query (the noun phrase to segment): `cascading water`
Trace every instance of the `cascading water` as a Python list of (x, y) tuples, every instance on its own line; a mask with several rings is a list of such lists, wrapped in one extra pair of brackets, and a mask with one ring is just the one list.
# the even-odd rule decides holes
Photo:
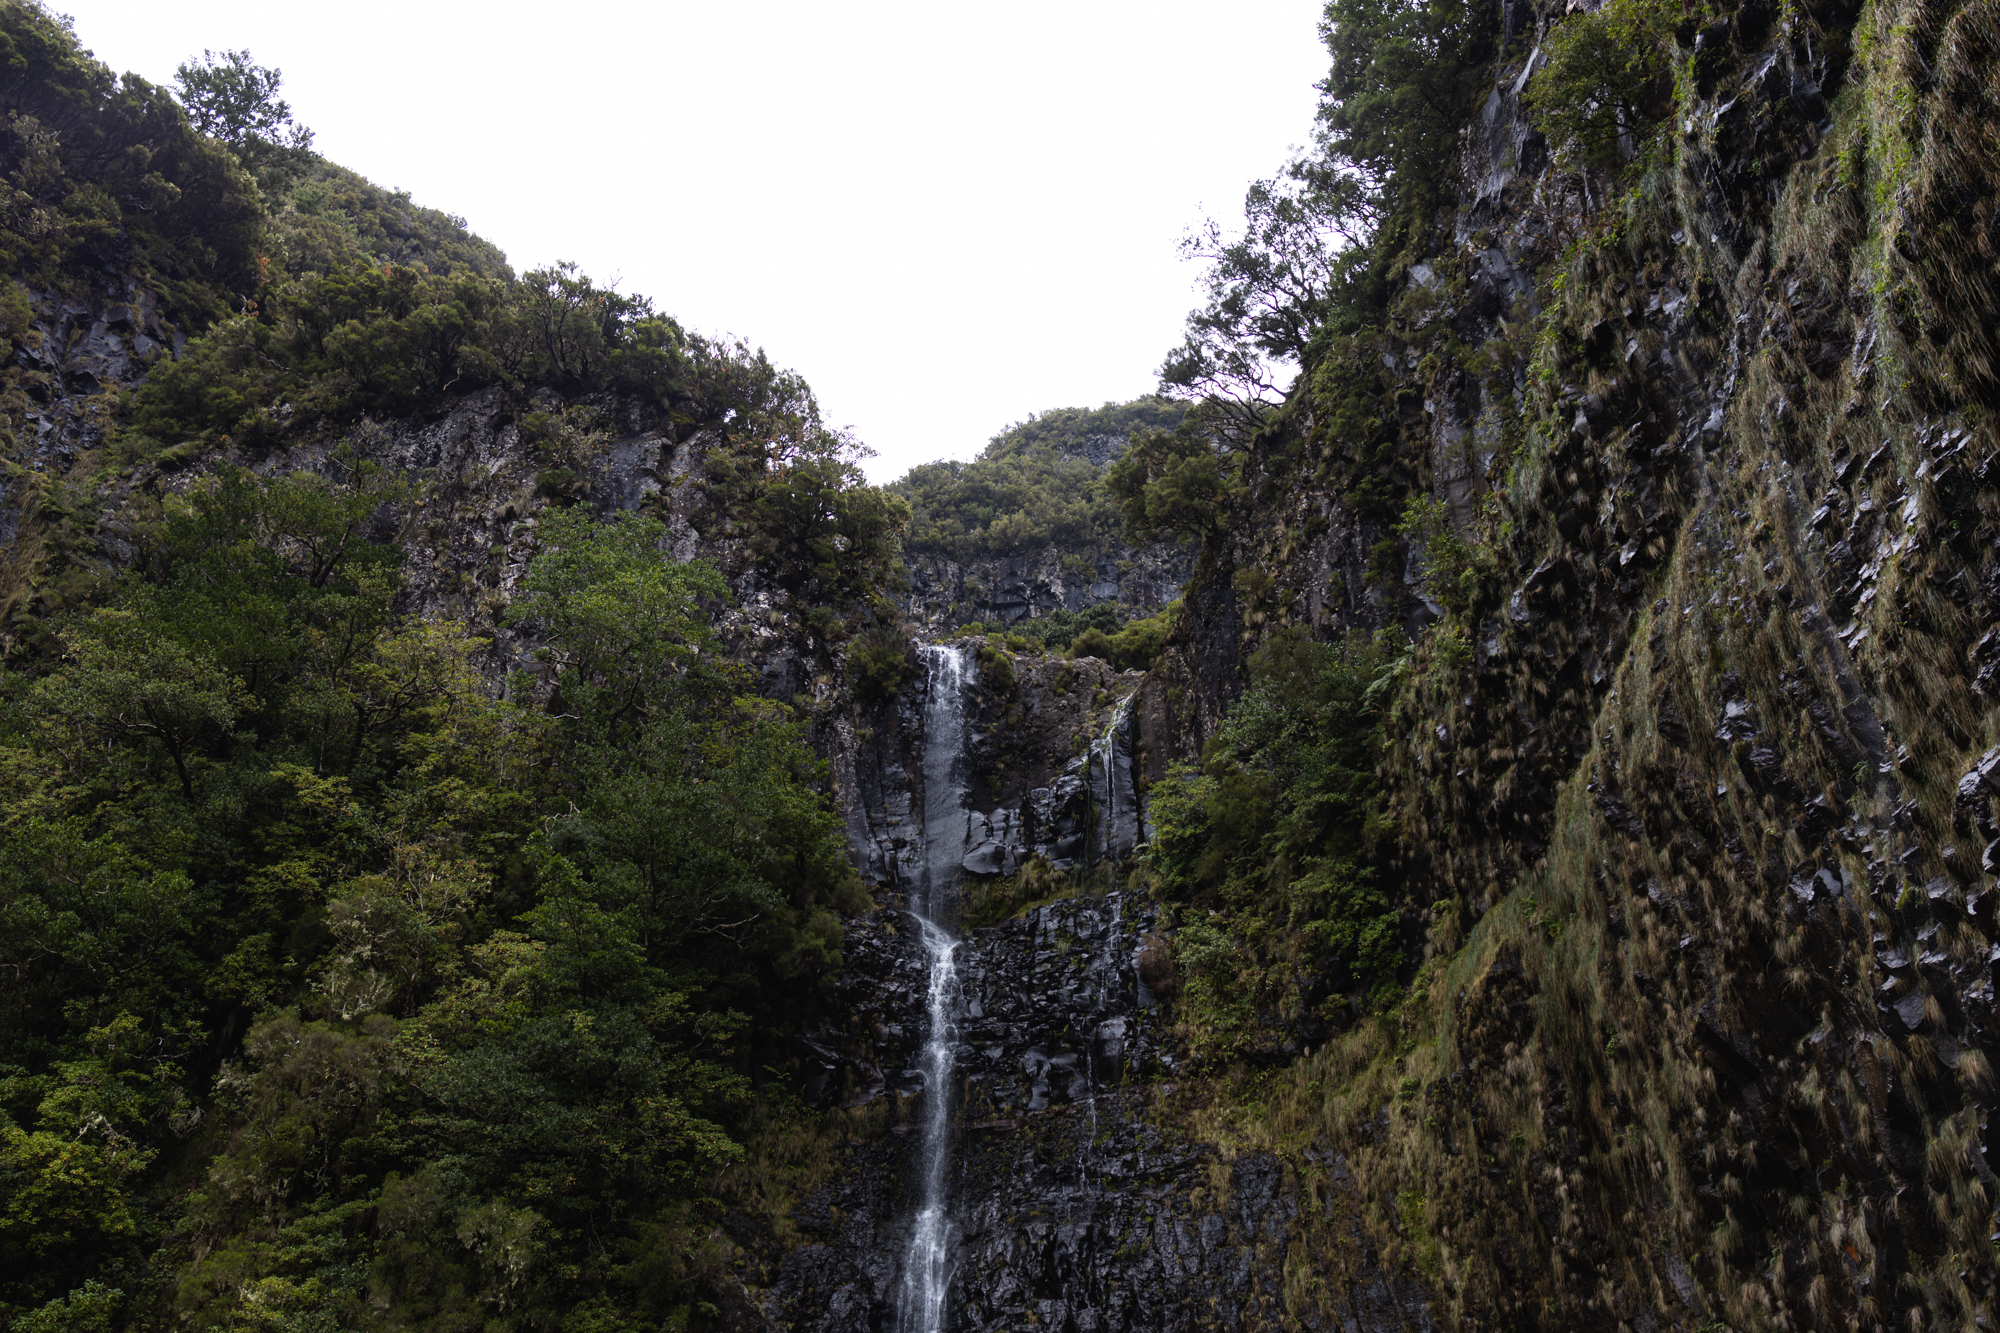
[(1099, 808), (1095, 859), (1116, 861), (1123, 857), (1143, 835), (1142, 809), (1133, 788), (1129, 757), (1120, 742), (1126, 734), (1131, 710), (1138, 696), (1137, 690), (1128, 693), (1115, 705), (1104, 734), (1089, 745), (1091, 795)]
[(898, 1333), (942, 1333), (951, 1271), (952, 1231), (947, 1209), (950, 1138), (950, 1083), (955, 1061), (957, 986), (955, 959), (958, 942), (940, 922), (950, 913), (950, 892), (963, 859), (967, 827), (963, 769), (967, 659), (963, 648), (927, 645), (922, 651), (926, 665), (927, 693), (924, 714), (924, 828), (925, 858), (921, 901), (912, 900), (929, 969), (928, 1030), (921, 1058), (924, 1098), (916, 1184), (919, 1207), (904, 1265)]
[(957, 989), (954, 959), (958, 943), (942, 927), (920, 917), (922, 941), (930, 966), (928, 1017), (930, 1029), (922, 1056), (925, 1084), (918, 1178), (920, 1207), (905, 1260), (899, 1333), (941, 1333), (944, 1327), (945, 1301), (950, 1279), (951, 1224), (947, 1213), (947, 1168), (950, 1155), (949, 1082), (954, 1060), (955, 1033), (952, 1018)]
[(942, 920), (949, 909), (948, 894), (955, 883), (964, 855), (968, 820), (964, 809), (965, 693), (968, 676), (967, 654), (961, 647), (928, 644), (921, 649), (926, 668), (926, 696), (924, 712), (923, 805), (922, 809), (925, 844), (922, 903), (912, 903), (920, 915), (929, 920)]

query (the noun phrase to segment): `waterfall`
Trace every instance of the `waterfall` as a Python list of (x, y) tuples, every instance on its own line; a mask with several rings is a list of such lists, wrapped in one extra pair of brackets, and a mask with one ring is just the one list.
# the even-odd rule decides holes
[(924, 794), (922, 812), (925, 845), (922, 904), (912, 906), (926, 920), (939, 921), (949, 915), (949, 896), (964, 857), (968, 821), (964, 806), (965, 705), (964, 691), (968, 676), (967, 654), (963, 648), (947, 645), (927, 645), (922, 648), (927, 683), (923, 722), (924, 749), (923, 766)]
[(1133, 787), (1131, 758), (1127, 742), (1130, 714), (1139, 692), (1133, 689), (1116, 703), (1103, 736), (1089, 743), (1089, 780), (1092, 798), (1098, 806), (1095, 860), (1119, 861), (1127, 855), (1144, 835), (1141, 804)]
[(902, 1306), (897, 1333), (942, 1333), (950, 1271), (951, 1229), (947, 1211), (947, 1168), (951, 1152), (950, 1129), (950, 1078), (955, 1057), (952, 1011), (956, 1001), (955, 953), (959, 944), (942, 928), (920, 917), (923, 945), (931, 968), (928, 997), (929, 1031), (921, 1060), (925, 1083), (918, 1177), (920, 1206), (904, 1265)]
[(924, 864), (922, 901), (912, 904), (929, 970), (927, 1032), (921, 1058), (923, 1106), (916, 1182), (919, 1208), (904, 1263), (898, 1333), (942, 1333), (951, 1271), (952, 1230), (947, 1210), (951, 1147), (951, 1079), (955, 1062), (957, 985), (955, 958), (958, 942), (941, 922), (951, 914), (951, 893), (963, 860), (968, 820), (964, 805), (965, 690), (968, 662), (962, 647), (926, 646), (921, 650), (926, 664), (927, 692), (924, 711)]

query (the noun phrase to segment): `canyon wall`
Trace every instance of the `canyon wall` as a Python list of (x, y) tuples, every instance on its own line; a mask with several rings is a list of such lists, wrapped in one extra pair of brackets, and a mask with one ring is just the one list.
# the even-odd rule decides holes
[[(1229, 1181), (1268, 1159), (1280, 1210), (1317, 1221), (1309, 1239), (1280, 1227), (1301, 1280), (1282, 1288), (1261, 1275), (1252, 1225), (1212, 1196), (1174, 1193), (1232, 1243), (1246, 1284), (1189, 1316), (1207, 1327), (1255, 1326), (1245, 1291), (1284, 1292), (1268, 1316), (1307, 1326), (1863, 1327), (1985, 1326), (1993, 1317), (1996, 892), (1996, 481), (1989, 365), (1973, 327), (1995, 306), (1991, 274), (1951, 217), (1987, 180), (1973, 120), (1993, 110), (1991, 7), (1739, 8), (1686, 35), (1687, 77), (1662, 147), (1615, 178), (1558, 170), (1521, 104), (1556, 10), (1506, 6), (1507, 50), (1464, 145), (1458, 207), (1408, 274), (1400, 322), (1359, 354), (1385, 369), (1382, 417), (1465, 538), (1469, 596), (1448, 608), (1425, 596), (1424, 553), (1387, 572), (1370, 556), (1395, 520), (1346, 499), (1341, 442), (1308, 392), (1253, 446), (1227, 520), (1206, 537), (1175, 643), (1152, 677), (1171, 754), (1194, 752), (1242, 691), (1249, 649), (1288, 625), (1325, 638), (1388, 628), (1422, 635), (1387, 726), (1386, 782), (1411, 971), (1401, 1007), (1269, 1070), (1233, 1117), (1176, 1113), (1164, 1064), (1106, 1142), (1135, 1162), (1149, 1125), (1199, 1126), (1191, 1152), (1236, 1153)], [(1159, 1288), (1162, 1241), (1092, 1248), (1121, 1229), (1053, 1169), (1044, 1203), (1060, 1282), (1040, 1315), (1065, 1327), (1147, 1326), (1117, 1294)], [(967, 1128), (964, 1308), (971, 1321), (1036, 1288), (991, 1257), (1021, 1241), (981, 1230), (1044, 1159)], [(1422, 1291), (1330, 1279), (1381, 1264)]]

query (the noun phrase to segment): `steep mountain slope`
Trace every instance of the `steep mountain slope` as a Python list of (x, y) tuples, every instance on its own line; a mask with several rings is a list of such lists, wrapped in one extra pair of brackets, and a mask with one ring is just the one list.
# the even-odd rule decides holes
[[(1993, 160), (1969, 124), (1990, 101), (1992, 15), (1982, 8), (1879, 5), (1693, 14), (1628, 5), (1582, 14), (1509, 6), (1491, 92), (1463, 135), (1458, 206), (1404, 256), (1405, 290), (1383, 327), (1328, 356), (1242, 461), (1241, 489), (1205, 546), (1172, 664), (1183, 736), (1210, 735), (1242, 684), (1245, 646), (1288, 624), (1326, 633), (1383, 624), (1357, 576), (1377, 527), (1327, 477), (1365, 448), (1340, 413), (1364, 395), (1451, 518), (1425, 552), (1426, 587), (1444, 618), (1421, 639), (1385, 724), (1384, 786), (1396, 837), (1384, 860), (1423, 958), (1403, 1003), (1268, 1081), (1231, 1140), (1339, 1153), (1368, 1198), (1373, 1233), (1424, 1276), (1453, 1324), (1982, 1327), (1994, 1317), (1994, 863), (1988, 778), (1997, 719), (1987, 686), (1996, 445), (1980, 344), (1992, 277), (1949, 211), (1975, 205)], [(1545, 79), (1610, 77), (1562, 32), (1648, 22), (1672, 96), (1650, 138), (1590, 170), (1557, 155), (1523, 104)]]

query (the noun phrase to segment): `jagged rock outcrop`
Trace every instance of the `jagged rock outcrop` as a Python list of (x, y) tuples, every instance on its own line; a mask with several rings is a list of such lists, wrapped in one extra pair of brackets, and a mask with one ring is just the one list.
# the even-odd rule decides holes
[[(185, 343), (185, 334), (162, 316), (159, 295), (128, 274), (112, 272), (86, 287), (63, 292), (31, 289), (25, 292), (34, 315), (16, 340), (15, 363), (23, 372), (29, 403), (19, 423), (32, 433), (32, 440), (16, 440), (16, 461), (38, 471), (59, 473), (67, 469), (81, 452), (101, 446), (115, 420), (117, 392), (141, 383), (149, 366), (166, 351), (177, 355)], [(13, 532), (0, 526), (0, 540), (11, 540)]]
[[(0, 428), (0, 441), (9, 439), (10, 476), (0, 479), (0, 607), (28, 595), (42, 561), (49, 524), (36, 518), (45, 494), (79, 463), (104, 445), (118, 420), (124, 394), (143, 382), (148, 366), (169, 350), (177, 354), (186, 342), (182, 331), (162, 315), (158, 292), (109, 263), (105, 271), (62, 291), (22, 286), (30, 316), (12, 340), (13, 363), (0, 378), (0, 388), (9, 389), (10, 429)], [(110, 561), (129, 561), (135, 553), (128, 526), (113, 516), (99, 526), (96, 543)]]

